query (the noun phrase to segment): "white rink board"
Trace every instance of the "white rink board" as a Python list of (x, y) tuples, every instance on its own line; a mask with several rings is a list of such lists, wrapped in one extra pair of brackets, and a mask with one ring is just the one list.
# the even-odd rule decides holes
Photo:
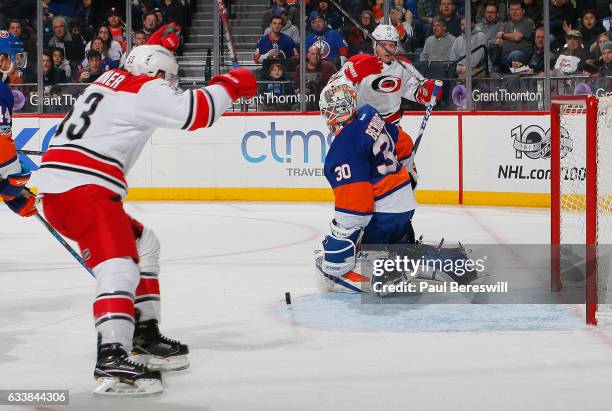
[[(327, 183), (322, 175), (323, 161), (331, 140), (327, 128), (319, 115), (251, 113), (252, 114), (223, 116), (213, 128), (189, 132), (169, 130), (157, 130), (128, 177), (131, 188), (171, 188), (175, 187), (212, 188), (327, 188)], [(542, 174), (549, 169), (549, 160), (541, 158), (539, 151), (541, 144), (537, 141), (529, 143), (528, 135), (549, 139), (549, 118), (547, 114), (529, 113), (510, 115), (499, 115), (443, 112), (434, 114), (430, 119), (417, 158), (420, 190), (458, 191), (460, 182), (459, 167), (463, 162), (463, 187), (465, 191), (486, 192), (549, 193), (549, 179), (530, 178), (531, 169)], [(62, 119), (53, 118), (19, 117), (14, 119), (14, 136), (39, 129), (23, 148), (37, 150), (48, 143), (53, 129)], [(405, 113), (401, 126), (415, 139), (422, 118), (420, 114)], [(500, 178), (500, 166), (513, 168), (508, 178)], [(462, 121), (463, 152), (459, 146), (459, 115)], [(38, 157), (32, 156), (33, 161), (38, 161)], [(514, 147), (520, 145), (522, 152)]]

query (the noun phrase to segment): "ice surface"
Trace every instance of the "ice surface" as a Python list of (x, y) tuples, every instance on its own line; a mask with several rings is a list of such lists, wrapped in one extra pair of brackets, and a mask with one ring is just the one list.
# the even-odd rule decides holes
[[(327, 230), (332, 211), (330, 204), (230, 203), (127, 203), (126, 210), (157, 232), (162, 244), (161, 279), (164, 333), (190, 344), (191, 369), (165, 375), (165, 391), (161, 396), (145, 399), (101, 399), (92, 397), (95, 338), (91, 310), (95, 282), (35, 219), (19, 219), (6, 208), (0, 208), (0, 389), (70, 389), (70, 409), (205, 410), (418, 410), (441, 409), (464, 410), (612, 410), (612, 335), (606, 327), (590, 329), (584, 325), (581, 306), (490, 306), (465, 305), (399, 306), (360, 304), (359, 297), (346, 294), (322, 294), (317, 287), (312, 268), (312, 244)], [(416, 231), (432, 241), (441, 237), (475, 243), (547, 243), (549, 236), (548, 210), (475, 207), (420, 207), (415, 217)], [(289, 310), (284, 304), (284, 292), (290, 291), (294, 302)]]

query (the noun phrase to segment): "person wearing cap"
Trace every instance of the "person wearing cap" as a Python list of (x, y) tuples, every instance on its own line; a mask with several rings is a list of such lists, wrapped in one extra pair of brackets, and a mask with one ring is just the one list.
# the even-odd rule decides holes
[(334, 63), (339, 62), (342, 66), (346, 60), (348, 53), (348, 45), (340, 32), (329, 29), (326, 25), (325, 18), (315, 10), (310, 13), (308, 20), (309, 26), (311, 30), (306, 39), (305, 48), (307, 50), (315, 43), (321, 50), (321, 58), (330, 61)]
[(284, 58), (286, 59), (299, 57), (297, 51), (294, 41), (287, 35), (281, 32), (281, 28), (283, 27), (283, 20), (281, 16), (273, 16), (270, 25), (271, 31), (261, 37), (257, 44), (253, 59), (255, 63), (262, 64), (266, 58)]
[(121, 20), (121, 15), (118, 10), (114, 6), (109, 10), (107, 19), (108, 21), (109, 29), (112, 40), (116, 41), (121, 47), (122, 52), (125, 53), (127, 45), (127, 36), (125, 26)]
[(331, 7), (329, 0), (319, 0), (317, 7), (314, 9), (325, 19), (327, 27), (337, 31), (342, 25), (342, 19), (335, 8)]
[[(299, 28), (292, 24), (288, 17), (288, 12), (286, 8), (281, 7), (277, 7), (274, 12), (274, 16), (280, 16), (283, 20), (283, 25), (281, 29), (282, 33), (290, 37), (294, 42), (297, 46), (300, 42), (300, 37)], [(272, 31), (271, 27), (269, 27), (264, 31), (264, 35), (268, 34)]]
[(296, 7), (288, 7), (287, 0), (274, 0), (274, 4), (269, 9), (265, 10), (262, 16), (261, 28), (262, 32), (266, 30), (270, 25), (275, 9), (279, 7), (285, 8), (288, 12), (288, 17), (291, 22), (294, 26), (299, 27), (299, 23), (300, 19), (299, 14), (299, 9)]
[(608, 41), (601, 47), (602, 59), (603, 63), (599, 71), (599, 77), (612, 77), (612, 41)]
[(577, 30), (571, 30), (565, 35), (566, 43), (555, 64), (554, 68), (564, 75), (566, 75), (583, 72), (585, 68), (586, 61), (592, 57), (588, 51), (582, 46), (582, 34)]
[(533, 36), (534, 27), (534, 23), (531, 19), (524, 17), (524, 7), (521, 0), (510, 0), (508, 8), (510, 19), (502, 25), (501, 31), (497, 33), (496, 39), (496, 43), (500, 48), (500, 52), (498, 56), (498, 65), (506, 72), (509, 65), (508, 58), (511, 53), (515, 51), (525, 54), (525, 58), (521, 58), (521, 61), (527, 61), (532, 51), (531, 41)]

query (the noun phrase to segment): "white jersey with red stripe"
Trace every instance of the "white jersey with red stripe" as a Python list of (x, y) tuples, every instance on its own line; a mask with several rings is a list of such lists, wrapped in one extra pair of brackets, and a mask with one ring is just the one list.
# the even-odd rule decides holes
[(359, 84), (355, 84), (345, 75), (345, 70), (353, 58), (349, 59), (345, 65), (331, 78), (329, 82), (342, 82), (347, 83), (354, 87), (358, 95), (357, 104), (358, 109), (366, 105), (371, 105), (380, 113), (387, 122), (398, 124), (401, 118), (400, 106), (402, 97), (415, 102), (419, 86), (425, 78), (414, 67), (410, 61), (398, 56), (388, 64), (383, 63), (383, 69), (381, 73), (367, 76)]
[(60, 124), (47, 151), (42, 158), (40, 170), (36, 172), (33, 181), (40, 193), (62, 193), (76, 187), (91, 184), (103, 186), (125, 198), (128, 189), (125, 176), (133, 165), (156, 128), (180, 129), (191, 131), (211, 126), (221, 114), (231, 106), (231, 97), (220, 84), (184, 91), (174, 88), (164, 79), (132, 74), (123, 70), (115, 69), (105, 73), (86, 89)]

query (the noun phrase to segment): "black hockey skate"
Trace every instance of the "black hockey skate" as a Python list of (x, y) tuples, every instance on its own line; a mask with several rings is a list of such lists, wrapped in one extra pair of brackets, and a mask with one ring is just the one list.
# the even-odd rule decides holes
[(189, 361), (187, 357), (189, 353), (188, 346), (177, 341), (166, 337), (160, 333), (157, 319), (153, 319), (145, 321), (138, 322), (135, 327), (133, 340), (132, 359), (142, 364), (146, 364), (149, 369), (166, 371), (181, 370), (185, 369), (189, 367)]
[(98, 349), (97, 363), (95, 368), (94, 375), (99, 384), (93, 392), (94, 394), (103, 395), (147, 395), (159, 393), (163, 390), (160, 372), (149, 370), (146, 366), (134, 362), (130, 360), (127, 353), (119, 343), (99, 344)]

